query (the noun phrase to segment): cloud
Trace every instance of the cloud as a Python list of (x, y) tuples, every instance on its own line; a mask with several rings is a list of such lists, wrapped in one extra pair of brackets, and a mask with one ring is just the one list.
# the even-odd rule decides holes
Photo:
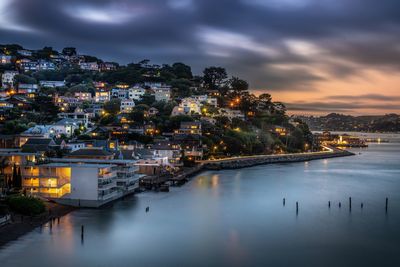
[(276, 96), (300, 92), (316, 93), (308, 96), (316, 101), (322, 97), (332, 95), (330, 84), (339, 82), (355, 95), (372, 94), (361, 89), (360, 81), (371, 81), (384, 96), (394, 95), (394, 89), (387, 88), (382, 80), (373, 80), (369, 74), (371, 70), (380, 73), (382, 77), (391, 73), (390, 80), (400, 69), (400, 2), (396, 0), (377, 1), (373, 0), (271, 0), (267, 1), (257, 0), (79, 0), (0, 0), (0, 29), (1, 43), (20, 43), (28, 48), (40, 48), (47, 45), (61, 50), (64, 46), (76, 46), (81, 53), (90, 54), (124, 64), (146, 58), (158, 63), (170, 63), (181, 61), (191, 65), (196, 73), (200, 73), (204, 67), (215, 65), (225, 67), (230, 74), (242, 77), (250, 82), (251, 88), (260, 92), (265, 90), (272, 91)]

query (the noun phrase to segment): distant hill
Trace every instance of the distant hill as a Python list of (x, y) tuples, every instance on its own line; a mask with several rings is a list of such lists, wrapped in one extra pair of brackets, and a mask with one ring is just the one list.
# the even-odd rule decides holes
[(311, 130), (316, 131), (354, 131), (377, 132), (400, 132), (400, 115), (395, 114), (391, 114), (371, 116), (355, 116), (333, 113), (323, 116), (297, 116), (302, 120), (308, 124)]

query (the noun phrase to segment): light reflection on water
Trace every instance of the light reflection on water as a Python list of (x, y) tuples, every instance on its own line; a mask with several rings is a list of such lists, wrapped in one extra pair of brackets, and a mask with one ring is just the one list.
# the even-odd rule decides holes
[[(52, 225), (51, 234), (48, 226), (38, 229), (14, 242), (0, 251), (0, 266), (227, 266), (400, 266), (400, 174), (400, 144), (379, 144), (363, 150), (356, 149), (357, 155), (353, 157), (331, 159), (301, 163), (261, 166), (245, 169), (203, 173), (184, 186), (172, 189), (170, 193), (146, 193), (126, 198), (110, 207), (97, 210), (79, 210), (62, 218), (60, 224)], [(385, 214), (384, 205), (385, 197), (389, 197), (389, 213)], [(85, 224), (85, 236), (82, 244), (80, 233), (80, 226)], [(295, 201), (299, 201), (299, 213), (296, 217)], [(348, 197), (352, 197), (352, 211), (348, 206)], [(286, 206), (282, 205), (282, 197), (286, 197)], [(151, 212), (144, 212), (148, 205)], [(337, 208), (340, 200), (342, 207)], [(362, 201), (364, 208), (359, 208)], [(329, 210), (328, 201), (332, 203)]]

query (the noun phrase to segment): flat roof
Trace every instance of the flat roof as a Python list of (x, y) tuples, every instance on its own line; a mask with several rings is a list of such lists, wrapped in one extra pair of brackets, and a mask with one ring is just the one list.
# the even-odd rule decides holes
[(99, 164), (81, 163), (48, 163), (46, 164), (41, 164), (36, 166), (41, 167), (71, 167), (76, 168), (74, 167), (83, 168), (107, 168), (112, 167), (117, 165), (103, 164)]

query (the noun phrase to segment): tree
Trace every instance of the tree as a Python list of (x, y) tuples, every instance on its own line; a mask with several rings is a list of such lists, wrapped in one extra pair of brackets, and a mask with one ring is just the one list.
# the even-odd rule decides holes
[(119, 99), (111, 99), (111, 100), (105, 103), (103, 108), (105, 112), (109, 113), (110, 114), (115, 115), (119, 113), (120, 112), (120, 108), (121, 100)]
[(15, 75), (14, 78), (15, 82), (18, 83), (32, 84), (36, 84), (37, 83), (36, 79), (31, 77), (27, 75), (21, 74), (17, 74), (19, 75)]
[(247, 81), (240, 79), (237, 77), (232, 77), (228, 82), (229, 85), (232, 90), (238, 95), (240, 95), (243, 91), (247, 91), (249, 87), (249, 85), (247, 82)]
[(204, 69), (203, 74), (203, 81), (206, 88), (214, 90), (219, 88), (227, 77), (227, 73), (225, 69), (221, 67), (209, 67)]
[(70, 56), (75, 56), (77, 55), (76, 48), (74, 47), (65, 47), (64, 49), (63, 47), (62, 53), (63, 55)]
[(182, 63), (178, 62), (172, 65), (172, 69), (174, 74), (178, 79), (182, 78), (183, 79), (192, 79), (193, 77), (191, 69), (191, 67)]

